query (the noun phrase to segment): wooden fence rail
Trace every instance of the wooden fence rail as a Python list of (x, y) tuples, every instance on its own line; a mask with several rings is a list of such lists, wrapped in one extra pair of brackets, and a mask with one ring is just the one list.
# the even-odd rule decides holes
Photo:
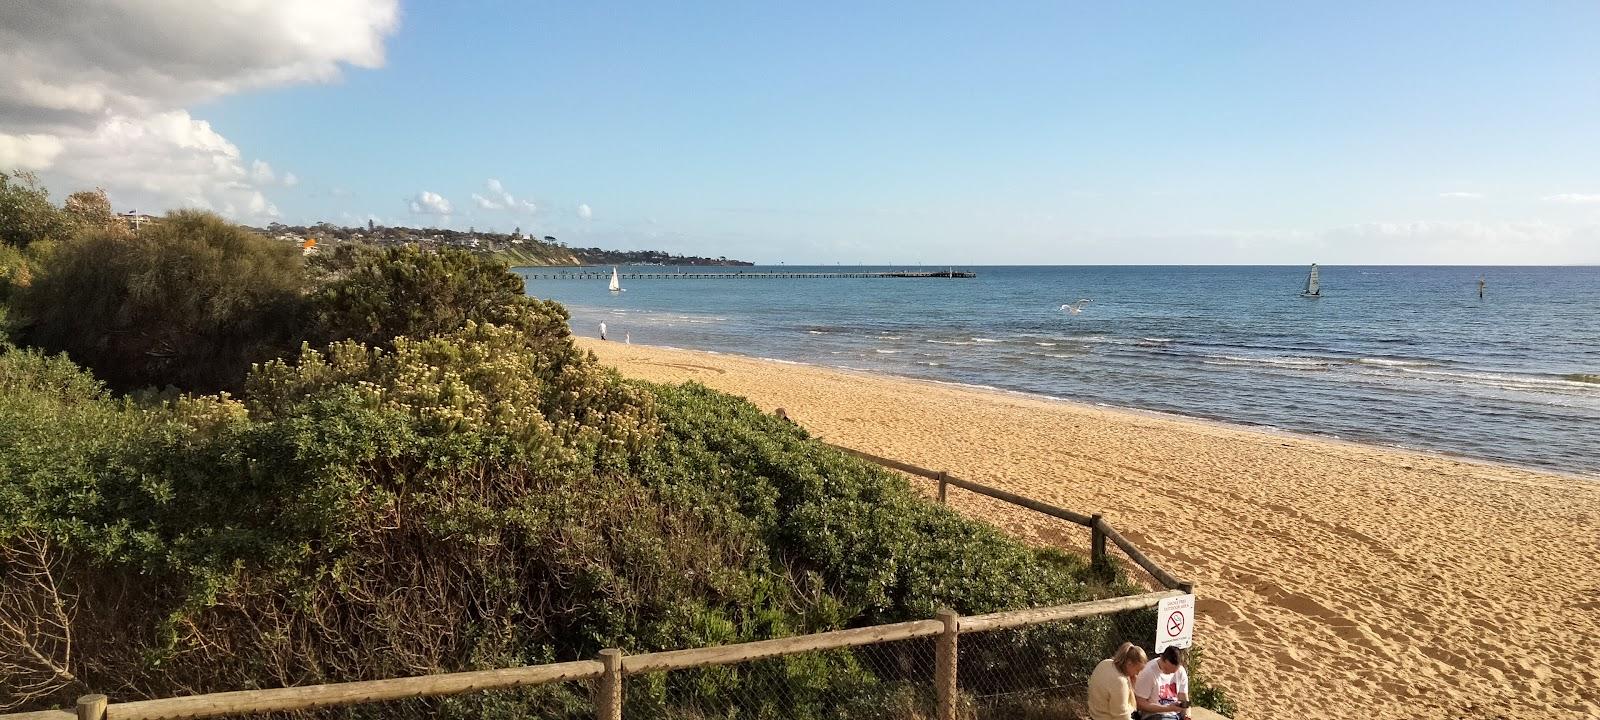
[(953, 476), (946, 471), (936, 471), (839, 445), (823, 443), (837, 450), (882, 466), (935, 481), (938, 485), (938, 498), (940, 502), (946, 502), (947, 486), (953, 486), (1012, 504), (1091, 529), (1091, 560), (1098, 562), (1104, 561), (1106, 556), (1106, 541), (1110, 540), (1136, 564), (1147, 572), (1166, 589), (1192, 592), (1192, 583), (1179, 579), (1157, 564), (1111, 526), (1100, 514), (1086, 515), (1061, 508), (1003, 490)]
[(809, 652), (841, 649), (919, 638), (936, 638), (934, 684), (939, 719), (953, 720), (957, 703), (955, 679), (958, 666), (957, 641), (960, 634), (1020, 627), (1155, 607), (1164, 599), (1183, 595), (1182, 591), (1170, 590), (1042, 608), (1028, 609), (962, 617), (949, 610), (941, 610), (936, 618), (728, 645), (650, 653), (628, 656), (615, 649), (602, 650), (598, 659), (535, 666), (272, 689), (237, 691), (111, 704), (103, 694), (81, 696), (74, 711), (52, 710), (0, 715), (0, 720), (170, 720), (302, 710), (582, 680), (596, 680), (593, 690), (596, 720), (621, 720), (623, 677), (731, 664)]
[(301, 710), (584, 680), (595, 680), (592, 693), (597, 720), (622, 720), (622, 678), (634, 675), (730, 664), (815, 651), (847, 648), (918, 638), (936, 638), (934, 688), (939, 720), (954, 720), (957, 701), (955, 683), (959, 634), (1026, 626), (1154, 607), (1165, 599), (1191, 593), (1192, 585), (1175, 577), (1156, 564), (1097, 514), (1087, 516), (951, 475), (836, 445), (830, 447), (879, 465), (939, 482), (939, 501), (944, 502), (948, 484), (1092, 529), (1091, 555), (1095, 561), (1104, 561), (1108, 539), (1167, 589), (1161, 591), (1059, 606), (959, 617), (950, 610), (940, 610), (937, 618), (720, 646), (627, 655), (616, 649), (602, 650), (598, 659), (524, 667), (274, 689), (237, 691), (111, 704), (103, 694), (80, 696), (74, 710), (53, 710), (1, 715), (0, 720), (162, 720)]

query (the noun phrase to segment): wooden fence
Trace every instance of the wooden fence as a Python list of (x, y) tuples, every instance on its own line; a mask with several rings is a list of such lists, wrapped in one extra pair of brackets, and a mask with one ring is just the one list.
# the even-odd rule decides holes
[(957, 703), (958, 638), (960, 634), (1022, 627), (1155, 607), (1164, 599), (1184, 595), (1180, 589), (1063, 605), (962, 617), (950, 610), (940, 610), (936, 618), (722, 646), (627, 655), (616, 649), (601, 650), (598, 659), (514, 668), (273, 689), (237, 691), (111, 704), (104, 694), (80, 696), (73, 710), (49, 710), (0, 716), (0, 720), (169, 720), (303, 710), (539, 685), (576, 680), (592, 680), (596, 720), (622, 720), (623, 678), (636, 675), (732, 664), (816, 651), (841, 649), (920, 638), (935, 638), (934, 693), (938, 720), (955, 720)]
[(956, 477), (942, 471), (935, 471), (842, 446), (825, 443), (837, 450), (891, 469), (932, 480), (938, 483), (937, 497), (940, 503), (946, 502), (948, 486), (953, 486), (1018, 506), (1091, 529), (1091, 559), (1095, 562), (1106, 561), (1107, 540), (1113, 543), (1126, 554), (1129, 559), (1150, 574), (1163, 588), (1193, 592), (1193, 583), (1178, 578), (1161, 567), (1141, 551), (1129, 540), (1118, 532), (1099, 514), (1086, 515), (1057, 507), (1003, 490)]
[(165, 720), (303, 710), (530, 686), (591, 679), (596, 720), (622, 720), (623, 678), (635, 675), (732, 664), (815, 651), (841, 649), (919, 638), (935, 638), (934, 691), (938, 720), (955, 720), (957, 705), (958, 635), (965, 633), (1021, 627), (1155, 607), (1164, 599), (1192, 593), (1193, 587), (1159, 567), (1098, 515), (1084, 515), (949, 475), (844, 447), (831, 447), (886, 467), (939, 482), (938, 498), (943, 502), (949, 485), (1011, 503), (1092, 529), (1091, 553), (1095, 561), (1104, 562), (1108, 539), (1167, 589), (1160, 591), (1058, 606), (961, 617), (949, 610), (941, 610), (935, 618), (721, 646), (628, 655), (617, 649), (602, 650), (597, 659), (513, 668), (272, 689), (225, 692), (183, 697), (113, 703), (103, 694), (80, 696), (74, 709), (0, 715), (0, 720)]

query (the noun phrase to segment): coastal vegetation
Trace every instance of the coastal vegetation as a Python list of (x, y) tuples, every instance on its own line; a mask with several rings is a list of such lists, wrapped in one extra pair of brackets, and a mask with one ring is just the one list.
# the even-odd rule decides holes
[(619, 264), (635, 264), (691, 266), (749, 266), (753, 263), (723, 257), (713, 258), (672, 254), (655, 250), (621, 251), (594, 247), (580, 248), (571, 247), (554, 236), (537, 236), (518, 227), (507, 233), (469, 229), (464, 231), (447, 228), (423, 228), (381, 225), (370, 220), (366, 227), (352, 227), (321, 223), (310, 226), (298, 226), (273, 223), (264, 228), (250, 228), (255, 232), (272, 237), (297, 242), (313, 239), (332, 248), (347, 244), (384, 246), (413, 245), (430, 248), (453, 247), (488, 256), (512, 266), (573, 266)]
[[(0, 709), (52, 708), (89, 689), (123, 699), (501, 667), (589, 657), (607, 646), (635, 652), (734, 642), (917, 618), (946, 606), (967, 614), (1075, 601), (1130, 591), (1125, 581), (1064, 552), (1029, 547), (921, 498), (903, 478), (831, 450), (741, 399), (693, 385), (666, 386), (626, 380), (572, 343), (562, 306), (527, 296), (503, 264), (462, 250), (347, 247), (313, 258), (206, 213), (179, 212), (132, 234), (102, 216), (52, 206), (34, 182), (0, 184), (0, 275), (9, 339), (0, 349), (0, 685)], [(844, 651), (695, 679), (692, 687), (639, 693), (636, 702), (666, 706), (685, 693), (715, 698), (746, 692), (759, 671), (804, 678), (805, 696), (756, 697), (757, 716), (832, 717), (876, 714), (872, 702), (894, 691), (889, 680)], [(1082, 673), (1107, 648), (1146, 629), (1092, 624), (1027, 638), (1061, 661), (1035, 669), (1039, 686)], [(563, 714), (582, 701), (554, 685), (502, 699), (444, 699), (385, 713), (476, 717)]]

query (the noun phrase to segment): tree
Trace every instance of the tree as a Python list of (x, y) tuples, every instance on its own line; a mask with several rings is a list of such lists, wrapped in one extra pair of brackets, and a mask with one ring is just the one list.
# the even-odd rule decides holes
[(89, 232), (63, 243), (43, 261), (33, 282), (18, 292), (23, 341), (48, 350), (65, 352), (119, 389), (172, 385), (186, 390), (211, 391), (238, 387), (252, 364), (276, 357), (297, 345), (306, 279), (299, 251), (291, 245), (275, 242), (206, 212), (180, 211), (133, 237), (111, 228)]
[(74, 192), (65, 199), (63, 212), (76, 229), (86, 230), (103, 229), (117, 224), (117, 219), (113, 213), (111, 204), (104, 190), (98, 189)]
[(452, 331), (472, 320), (516, 327), (534, 337), (563, 342), (570, 336), (565, 309), (558, 304), (525, 297), (522, 278), (508, 271), (506, 264), (452, 247), (428, 253), (412, 245), (392, 248), (341, 248), (318, 267), (329, 279), (310, 299), (318, 339), (326, 341), (352, 339), (371, 346), (389, 348), (398, 335), (420, 339)]
[(50, 203), (47, 190), (38, 184), (38, 178), (32, 173), (17, 171), (9, 175), (0, 174), (0, 243), (21, 247), (38, 240), (65, 238), (70, 232), (70, 222), (64, 214)]

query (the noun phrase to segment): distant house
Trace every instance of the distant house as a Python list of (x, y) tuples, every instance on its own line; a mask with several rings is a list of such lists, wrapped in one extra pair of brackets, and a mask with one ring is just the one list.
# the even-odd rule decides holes
[(145, 225), (153, 223), (160, 219), (156, 216), (139, 213), (135, 210), (117, 215), (118, 219), (124, 223), (131, 230), (137, 231)]

